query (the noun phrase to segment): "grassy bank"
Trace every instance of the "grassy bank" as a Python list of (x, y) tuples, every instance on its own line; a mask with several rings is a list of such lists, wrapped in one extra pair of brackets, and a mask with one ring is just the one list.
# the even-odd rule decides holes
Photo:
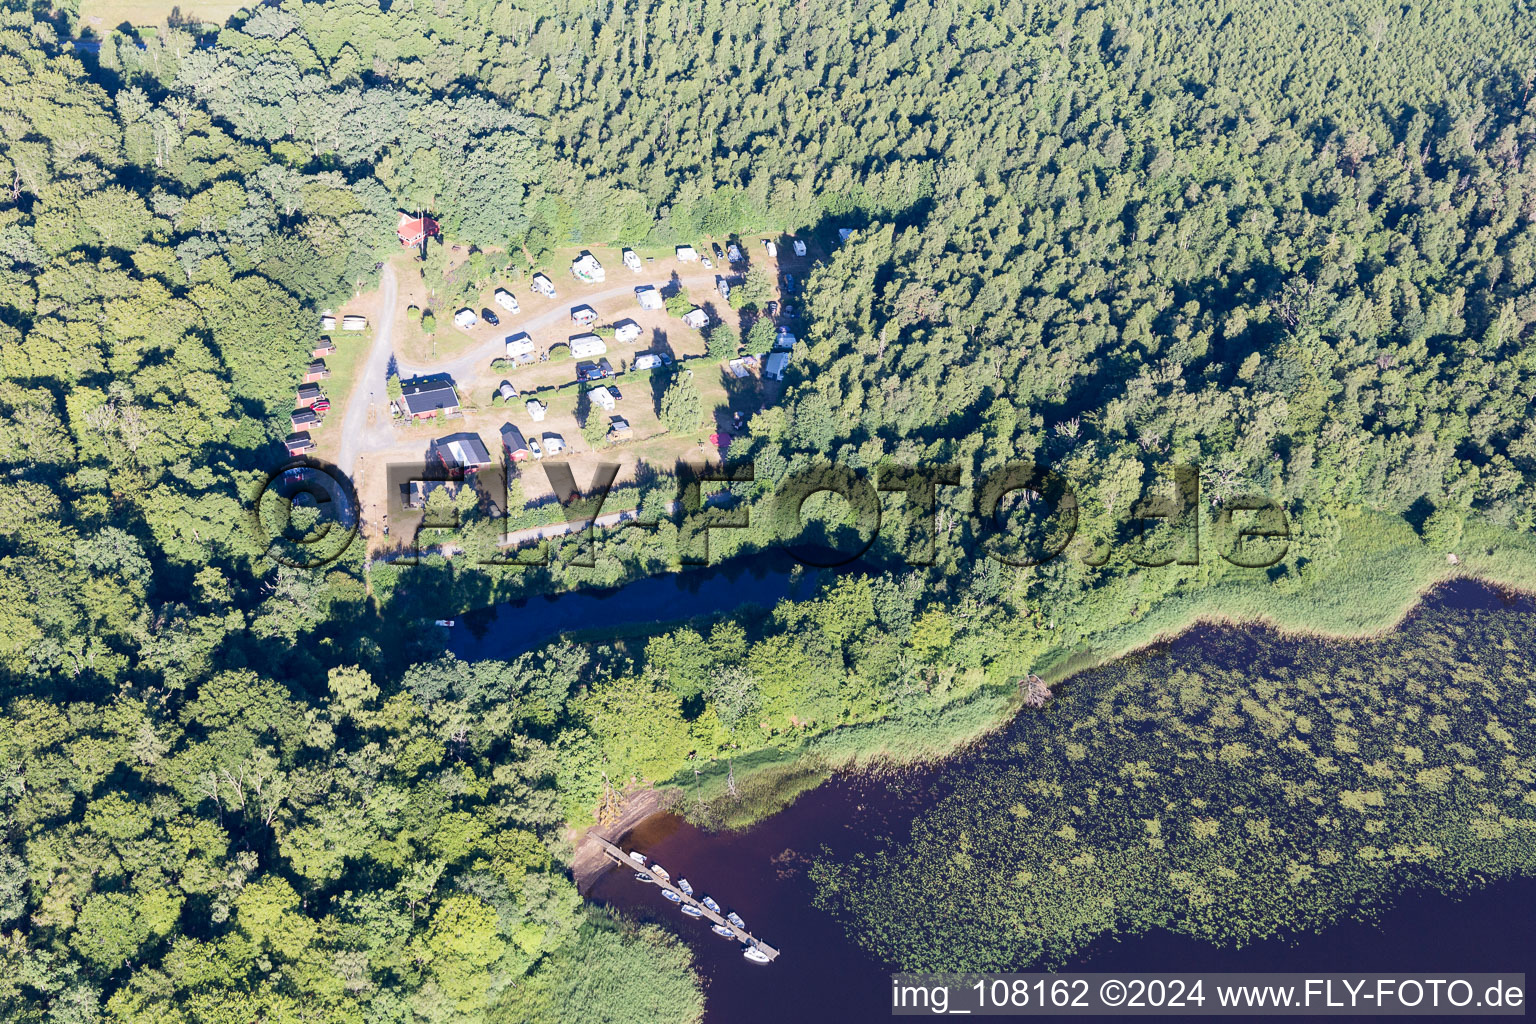
[[(1088, 636), (1049, 647), (1035, 659), (1032, 670), (1054, 685), (1205, 623), (1261, 623), (1283, 634), (1352, 638), (1380, 634), (1398, 625), (1428, 591), (1449, 580), (1473, 578), (1506, 589), (1536, 591), (1536, 539), (1493, 527), (1469, 523), (1453, 565), (1443, 552), (1428, 549), (1408, 523), (1396, 517), (1364, 515), (1343, 532), (1329, 563), (1260, 583), (1250, 578), (1196, 579), (1158, 600), (1131, 621), (1120, 621)], [(689, 817), (712, 827), (743, 828), (777, 812), (838, 770), (869, 770), (928, 762), (948, 756), (1010, 721), (1019, 708), (1014, 676), (993, 675), (983, 686), (940, 708), (832, 730), (798, 744), (746, 751), (729, 762), (714, 761), (696, 777), (689, 769), (663, 785), (684, 790), (681, 806)], [(736, 796), (727, 792), (733, 776)]]

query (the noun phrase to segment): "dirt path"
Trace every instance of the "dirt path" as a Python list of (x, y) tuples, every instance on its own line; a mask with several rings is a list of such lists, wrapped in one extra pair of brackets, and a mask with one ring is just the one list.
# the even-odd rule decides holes
[[(386, 261), (381, 273), (381, 297), (374, 314), (374, 321), (377, 326), (372, 344), (349, 396), (342, 428), (342, 442), (337, 461), (338, 469), (357, 481), (356, 463), (360, 453), (388, 446), (392, 438), (386, 377), (391, 351), (391, 340), (397, 303), (398, 288), (394, 267)], [(376, 413), (370, 430), (370, 410)]]
[(571, 869), (579, 891), (585, 894), (600, 875), (614, 864), (596, 843), (587, 841), (589, 836), (598, 835), (615, 842), (649, 816), (669, 810), (676, 795), (648, 787), (637, 791), (625, 798), (618, 818), (612, 823), (600, 826), (594, 825), (573, 834), (572, 838), (575, 848)]

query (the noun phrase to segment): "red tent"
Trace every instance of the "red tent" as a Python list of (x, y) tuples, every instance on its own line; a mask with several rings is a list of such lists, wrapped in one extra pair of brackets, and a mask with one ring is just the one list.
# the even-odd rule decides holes
[(401, 244), (408, 247), (420, 245), (428, 238), (438, 235), (440, 231), (438, 223), (428, 216), (412, 217), (405, 213), (401, 213), (397, 231)]

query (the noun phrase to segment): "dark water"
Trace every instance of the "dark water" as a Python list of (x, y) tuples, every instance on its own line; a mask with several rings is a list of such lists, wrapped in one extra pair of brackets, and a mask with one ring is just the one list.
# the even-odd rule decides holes
[(542, 646), (562, 632), (660, 622), (731, 611), (749, 604), (771, 607), (783, 598), (811, 592), (821, 574), (780, 553), (767, 553), (712, 566), (655, 576), (607, 590), (579, 590), (537, 597), (464, 614), (449, 633), (448, 649), (463, 660), (497, 659), (506, 660)]
[[(941, 796), (945, 785), (938, 770), (916, 769), (879, 776), (838, 777), (797, 800), (791, 807), (745, 832), (706, 832), (670, 814), (649, 818), (620, 842), (640, 850), (744, 918), (751, 932), (783, 952), (772, 966), (745, 962), (736, 943), (713, 936), (706, 924), (684, 918), (650, 886), (635, 882), (631, 872), (612, 869), (597, 879), (588, 895), (642, 918), (661, 922), (689, 941), (708, 984), (707, 1020), (713, 1024), (861, 1021), (887, 1017), (889, 970), (847, 937), (840, 923), (811, 906), (813, 888), (805, 869), (824, 843), (846, 855), (878, 847), (885, 837), (904, 835), (915, 813)], [(1458, 897), (1435, 894), (1406, 895), (1372, 924), (1345, 922), (1321, 933), (1226, 950), (1163, 930), (1100, 944), (1063, 971), (1207, 971), (1525, 971), (1536, 966), (1536, 879), (1502, 881)], [(1430, 607), (1506, 609), (1515, 614), (1533, 614), (1529, 600), (1507, 600), (1495, 591), (1473, 584), (1454, 584), (1435, 592)], [(1209, 642), (1214, 628), (1192, 631), (1169, 645)]]

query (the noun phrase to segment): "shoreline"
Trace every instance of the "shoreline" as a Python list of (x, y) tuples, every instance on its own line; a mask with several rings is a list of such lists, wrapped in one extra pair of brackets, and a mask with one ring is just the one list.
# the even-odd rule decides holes
[[(1053, 691), (1077, 676), (1174, 641), (1199, 628), (1261, 628), (1284, 640), (1374, 641), (1399, 630), (1433, 599), (1437, 590), (1463, 583), (1478, 586), (1511, 600), (1536, 597), (1536, 587), (1523, 587), (1476, 573), (1456, 571), (1419, 586), (1389, 622), (1365, 631), (1335, 631), (1283, 626), (1264, 616), (1224, 617), (1200, 613), (1174, 629), (1160, 631), (1133, 645), (1082, 664), (1070, 664), (1064, 672), (1046, 677)], [(776, 762), (768, 768), (786, 767), (803, 777), (808, 770), (824, 777), (811, 786), (796, 788), (782, 804), (743, 823), (712, 828), (683, 814), (683, 819), (712, 831), (744, 831), (772, 818), (835, 773), (848, 771), (869, 773), (931, 766), (963, 755), (969, 747), (1013, 723), (1022, 709), (1016, 699), (1010, 702), (1010, 711), (987, 726), (929, 756), (898, 759), (877, 754), (853, 756), (830, 762), (819, 757), (813, 748), (802, 749), (786, 763)], [(615, 843), (650, 819), (678, 807), (681, 790), (669, 783), (655, 783), (626, 796), (618, 820), (608, 825), (594, 824), (572, 832), (575, 849), (570, 869), (584, 898), (596, 880), (612, 864), (587, 837), (600, 833)], [(737, 777), (744, 785), (769, 769), (749, 769)]]

